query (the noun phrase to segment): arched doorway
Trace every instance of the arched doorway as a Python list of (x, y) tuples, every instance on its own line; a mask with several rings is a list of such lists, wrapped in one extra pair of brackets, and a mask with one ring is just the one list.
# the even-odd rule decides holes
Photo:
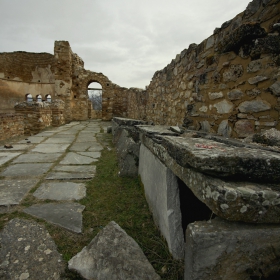
[(89, 106), (89, 118), (92, 118), (97, 119), (102, 118), (102, 85), (97, 82), (91, 82), (88, 86), (87, 90), (90, 103)]

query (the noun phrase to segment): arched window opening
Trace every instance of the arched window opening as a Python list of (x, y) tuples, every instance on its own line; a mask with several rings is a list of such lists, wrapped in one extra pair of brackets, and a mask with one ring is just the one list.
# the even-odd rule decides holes
[(36, 96), (37, 103), (38, 102), (42, 102), (42, 96), (40, 94)]
[(29, 93), (27, 94), (26, 95), (26, 101), (29, 102), (33, 102), (33, 98), (31, 94)]
[(95, 82), (93, 82), (89, 84), (88, 88), (88, 92), (89, 100), (91, 101), (93, 110), (100, 111), (102, 110), (102, 87), (99, 83)]
[(47, 96), (45, 97), (47, 102), (51, 102), (52, 99), (50, 94), (47, 94), (49, 95), (45, 95)]

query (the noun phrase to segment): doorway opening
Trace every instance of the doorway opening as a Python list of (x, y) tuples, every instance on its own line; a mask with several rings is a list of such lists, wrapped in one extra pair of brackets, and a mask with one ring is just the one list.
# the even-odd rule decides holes
[(89, 100), (90, 100), (92, 105), (92, 109), (96, 111), (102, 111), (102, 86), (97, 82), (93, 82), (88, 85), (87, 93), (88, 91)]

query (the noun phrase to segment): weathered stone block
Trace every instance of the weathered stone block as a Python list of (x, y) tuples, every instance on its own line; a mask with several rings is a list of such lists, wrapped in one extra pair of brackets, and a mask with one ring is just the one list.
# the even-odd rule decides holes
[(221, 92), (209, 92), (208, 95), (210, 100), (213, 100), (218, 99), (223, 97), (223, 93)]
[(220, 114), (226, 114), (232, 112), (234, 106), (233, 103), (226, 100), (224, 100), (218, 103), (214, 104), (214, 107), (218, 110), (216, 111)]
[(126, 233), (119, 225), (114, 222), (110, 222), (90, 243), (88, 246), (83, 248), (83, 250), (73, 257), (68, 263), (69, 269), (76, 270), (86, 279), (94, 279), (103, 280), (107, 279), (114, 280), (135, 280), (139, 279), (148, 280), (158, 280), (160, 279), (136, 242), (129, 236)]
[[(246, 137), (251, 135), (254, 134), (254, 124), (249, 120), (240, 120), (235, 123), (234, 131), (235, 130), (239, 137)], [(244, 115), (243, 113), (243, 117), (245, 117)], [(247, 114), (246, 117), (247, 119)]]
[(268, 80), (268, 77), (262, 76), (256, 76), (248, 79), (249, 84), (253, 85), (263, 81)]
[[(190, 188), (197, 198), (207, 205), (217, 216), (234, 221), (241, 221), (255, 223), (280, 223), (279, 212), (280, 214), (280, 194), (278, 185), (259, 184), (250, 182), (237, 182), (221, 180), (214, 177), (207, 176), (188, 167), (183, 167), (171, 156), (166, 152), (166, 148), (147, 137), (143, 137), (143, 142), (149, 149), (156, 156), (177, 176)], [(207, 150), (207, 145), (203, 145)]]
[(119, 170), (119, 175), (122, 176), (137, 176), (138, 172), (139, 158), (139, 153), (140, 143), (135, 142), (126, 129), (120, 129), (119, 131), (118, 140), (116, 144), (116, 148), (118, 156)]
[(1, 243), (0, 250), (0, 279), (18, 279), (22, 280), (27, 279), (60, 279), (65, 269), (65, 265), (61, 256), (58, 252), (55, 243), (48, 232), (43, 225), (30, 220), (25, 220), (16, 218), (10, 221), (9, 222), (0, 233), (0, 239)]
[(243, 97), (243, 93), (242, 91), (238, 89), (235, 89), (227, 93), (229, 99), (232, 100), (238, 100), (242, 98)]
[(162, 234), (166, 240), (170, 251), (175, 259), (182, 259), (184, 256), (183, 246), (184, 242), (180, 208), (179, 191), (176, 176), (163, 164), (160, 161), (156, 156), (152, 154), (150, 150), (141, 144), (140, 151), (139, 173), (143, 184), (144, 185), (146, 198), (153, 215), (155, 223), (157, 224)]
[(247, 101), (242, 102), (239, 106), (238, 108), (240, 112), (245, 113), (259, 112), (266, 111), (271, 109), (271, 104), (264, 100), (258, 99), (257, 100)]
[(223, 120), (220, 124), (218, 128), (218, 135), (221, 135), (225, 137), (230, 137), (232, 132), (232, 129), (228, 122), (228, 120)]
[[(246, 180), (259, 180), (278, 183), (280, 176), (280, 155), (277, 153), (260, 149), (256, 147), (237, 146), (237, 144), (226, 144), (203, 138), (181, 137), (163, 136), (157, 135), (157, 139), (166, 151), (180, 166), (190, 168), (188, 167), (194, 168), (198, 171), (207, 174), (225, 178), (227, 177), (240, 179), (240, 177), (246, 178)], [(148, 140), (148, 137), (144, 137), (141, 142)], [(161, 155), (155, 151), (155, 154), (161, 158)]]
[(230, 280), (251, 279), (253, 276), (261, 278), (270, 276), (278, 272), (280, 265), (280, 244), (279, 240), (280, 230), (280, 226), (260, 225), (251, 225), (240, 223), (232, 223), (216, 218), (207, 222), (196, 222), (189, 225), (186, 234), (185, 280), (232, 279)]

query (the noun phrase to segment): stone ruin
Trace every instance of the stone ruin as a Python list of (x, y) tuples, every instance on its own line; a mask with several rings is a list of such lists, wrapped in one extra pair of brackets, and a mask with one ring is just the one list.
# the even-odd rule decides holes
[[(9, 137), (24, 133), (32, 134), (50, 125), (54, 126), (72, 121), (100, 117), (104, 120), (113, 120), (113, 135), (119, 157), (120, 175), (127, 176), (140, 175), (145, 189), (145, 193), (156, 223), (165, 239), (174, 258), (185, 259), (185, 280), (204, 279), (268, 279), (277, 273), (280, 267), (280, 245), (279, 240), (280, 226), (279, 148), (268, 145), (279, 145), (279, 137), (272, 140), (266, 135), (271, 131), (279, 132), (280, 90), (280, 0), (252, 0), (244, 11), (215, 29), (212, 35), (199, 44), (192, 44), (180, 53), (163, 69), (155, 73), (146, 89), (126, 88), (114, 84), (103, 74), (85, 70), (83, 60), (72, 51), (68, 41), (55, 41), (54, 54), (17, 52), (0, 54), (0, 76), (1, 112), (10, 114), (1, 116), (0, 132), (3, 136), (11, 127), (15, 127)], [(87, 87), (93, 81), (102, 85), (102, 115), (93, 112), (87, 93)], [(23, 102), (28, 93), (34, 97), (40, 94), (43, 98), (51, 95), (52, 102)], [(233, 139), (246, 137), (267, 145), (259, 145)]]
[(280, 154), (279, 146), (275, 147), (264, 146), (254, 143), (247, 143), (202, 132), (197, 132), (172, 126), (150, 125), (141, 120), (119, 118), (115, 117), (112, 129), (119, 160), (120, 176), (135, 176), (139, 175), (144, 186), (145, 195), (155, 222), (166, 240), (171, 254), (178, 259), (185, 259), (185, 280), (220, 279), (279, 279), (269, 277), (280, 273), (280, 245), (279, 240), (280, 224)]
[[(84, 62), (78, 55), (73, 52), (67, 41), (56, 41), (54, 47), (54, 54), (18, 52), (8, 53), (0, 53), (0, 92), (2, 99), (0, 106), (0, 113), (15, 113), (14, 106), (16, 102), (23, 102), (29, 93), (34, 99), (40, 95), (44, 101), (48, 95), (53, 100), (59, 99), (64, 102), (64, 110), (61, 110), (65, 122), (100, 117), (104, 120), (110, 120), (114, 117), (125, 117), (150, 121), (163, 125), (181, 125), (189, 129), (200, 130), (228, 137), (241, 138), (271, 128), (279, 129), (280, 92), (279, 71), (280, 60), (279, 17), (279, 0), (254, 0), (248, 4), (246, 10), (216, 29), (212, 35), (199, 44), (192, 44), (180, 53), (164, 69), (155, 72), (150, 83), (145, 90), (120, 87), (109, 80), (105, 75), (84, 69)], [(87, 87), (92, 82), (98, 82), (102, 87), (102, 113), (95, 112), (92, 108), (88, 98)]]

